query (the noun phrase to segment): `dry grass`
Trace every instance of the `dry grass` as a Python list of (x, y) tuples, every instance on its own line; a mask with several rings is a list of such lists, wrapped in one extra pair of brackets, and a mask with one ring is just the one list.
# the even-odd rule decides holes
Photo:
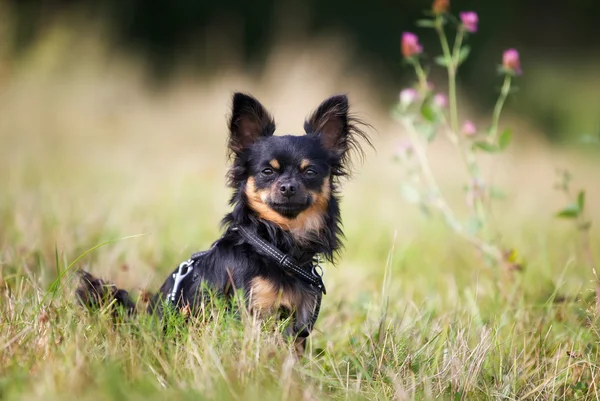
[[(254, 80), (232, 69), (206, 81), (184, 74), (165, 93), (153, 93), (145, 85), (134, 60), (107, 58), (95, 36), (82, 32), (77, 36), (63, 29), (51, 30), (20, 64), (2, 76), (0, 104), (0, 269), (0, 399), (9, 399), (229, 399), (490, 399), (565, 399), (598, 397), (598, 331), (587, 309), (592, 286), (570, 228), (550, 217), (562, 201), (552, 190), (553, 168), (570, 165), (588, 191), (592, 215), (600, 217), (592, 201), (600, 196), (595, 159), (529, 139), (527, 126), (516, 118), (511, 121), (518, 136), (514, 151), (489, 167), (490, 174), (508, 191), (509, 199), (498, 204), (494, 216), (508, 244), (517, 248), (529, 264), (522, 274), (506, 279), (484, 268), (471, 250), (435, 221), (426, 220), (402, 200), (397, 190), (401, 171), (392, 161), (394, 143), (401, 134), (383, 111), (371, 108), (373, 96), (364, 80), (342, 75), (343, 58), (328, 55), (327, 48), (276, 53), (262, 79)], [(273, 110), (282, 132), (299, 132), (304, 116), (324, 98), (335, 91), (349, 92), (357, 111), (377, 128), (374, 141), (377, 152), (370, 152), (356, 179), (345, 185), (343, 208), (348, 247), (338, 267), (326, 268), (327, 295), (307, 359), (297, 362), (278, 336), (243, 314), (239, 319), (215, 310), (212, 317), (183, 327), (175, 318), (165, 335), (148, 319), (120, 323), (115, 330), (106, 315), (91, 316), (74, 306), (69, 272), (60, 282), (61, 288), (44, 299), (55, 280), (79, 255), (105, 241), (113, 241), (88, 254), (75, 264), (110, 278), (126, 288), (156, 289), (168, 270), (192, 252), (205, 248), (219, 235), (218, 222), (227, 209), (225, 142), (225, 120), (232, 90), (251, 91)], [(461, 177), (456, 161), (442, 142), (432, 150), (432, 160), (452, 198), (461, 204), (461, 192), (451, 191)]]

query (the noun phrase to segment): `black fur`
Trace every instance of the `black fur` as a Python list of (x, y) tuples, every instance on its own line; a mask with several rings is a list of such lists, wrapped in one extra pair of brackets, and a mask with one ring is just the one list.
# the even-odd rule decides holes
[[(272, 287), (281, 297), (274, 308), (265, 308), (272, 312), (283, 309), (294, 318), (288, 334), (305, 338), (312, 327), (310, 320), (316, 303), (320, 301), (321, 294), (308, 284), (285, 271), (274, 261), (247, 243), (233, 227), (241, 224), (309, 269), (315, 255), (321, 255), (333, 263), (341, 247), (342, 229), (340, 216), (338, 187), (339, 179), (350, 174), (349, 155), (353, 149), (363, 154), (357, 140), (362, 139), (370, 144), (367, 136), (359, 129), (361, 122), (349, 115), (347, 96), (335, 96), (325, 100), (305, 122), (306, 136), (274, 136), (275, 122), (263, 106), (251, 96), (237, 93), (233, 96), (228, 149), (233, 160), (228, 175), (228, 185), (234, 190), (230, 202), (233, 210), (222, 219), (224, 233), (210, 251), (194, 260), (194, 272), (184, 280), (177, 301), (178, 308), (188, 305), (195, 311), (204, 297), (202, 288), (208, 287), (229, 298), (236, 290), (242, 290), (251, 309), (261, 312), (259, 306), (268, 304), (273, 298), (267, 290)], [(76, 296), (83, 305), (94, 306), (104, 301), (113, 302), (131, 312), (135, 310), (134, 304), (125, 291), (83, 272)], [(159, 292), (151, 299), (150, 310), (159, 312), (174, 284), (174, 279), (170, 274)]]

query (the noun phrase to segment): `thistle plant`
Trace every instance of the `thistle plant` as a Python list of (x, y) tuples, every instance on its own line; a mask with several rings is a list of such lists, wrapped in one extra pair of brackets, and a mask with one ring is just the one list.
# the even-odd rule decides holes
[[(470, 54), (470, 47), (466, 44), (470, 36), (477, 33), (479, 21), (478, 15), (472, 11), (460, 12), (458, 18), (450, 13), (448, 0), (436, 0), (425, 18), (417, 21), (417, 27), (430, 29), (436, 33), (441, 45), (441, 54), (432, 60), (447, 71), (448, 82), (447, 93), (435, 93), (428, 79), (430, 68), (425, 66), (424, 50), (416, 34), (407, 31), (402, 35), (401, 52), (405, 63), (413, 68), (416, 75), (416, 81), (414, 85), (401, 91), (398, 102), (393, 109), (393, 115), (401, 125), (406, 134), (398, 150), (397, 157), (406, 168), (408, 179), (402, 186), (402, 193), (408, 201), (420, 205), (422, 210), (440, 215), (448, 226), (477, 249), (489, 264), (513, 269), (522, 267), (516, 261), (514, 252), (499, 244), (498, 235), (491, 226), (489, 217), (491, 199), (499, 194), (482, 176), (480, 161), (481, 154), (498, 155), (506, 149), (511, 139), (511, 131), (507, 129), (500, 132), (499, 123), (501, 113), (515, 78), (522, 74), (518, 51), (510, 48), (504, 52), (498, 71), (503, 80), (487, 129), (479, 129), (470, 119), (460, 120), (456, 84), (458, 69)], [(446, 137), (460, 157), (468, 175), (468, 181), (464, 188), (470, 216), (460, 217), (453, 206), (442, 192), (437, 179), (430, 165), (428, 154), (429, 145), (441, 135)], [(449, 40), (448, 33), (453, 32), (453, 41)]]

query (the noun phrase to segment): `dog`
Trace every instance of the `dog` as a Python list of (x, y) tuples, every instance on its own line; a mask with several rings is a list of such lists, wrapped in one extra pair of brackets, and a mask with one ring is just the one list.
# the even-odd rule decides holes
[[(157, 294), (151, 298), (148, 310), (162, 317), (165, 307), (172, 306), (175, 310), (196, 313), (207, 298), (207, 288), (226, 298), (231, 298), (237, 290), (241, 290), (249, 311), (264, 316), (278, 313), (290, 321), (284, 333), (294, 340), (297, 350), (303, 353), (305, 341), (313, 329), (319, 313), (322, 297), (326, 292), (319, 263), (319, 256), (334, 264), (342, 247), (343, 236), (339, 202), (339, 182), (351, 174), (351, 154), (364, 155), (360, 141), (372, 146), (364, 127), (368, 126), (350, 114), (346, 95), (333, 96), (322, 102), (304, 123), (305, 135), (275, 136), (275, 121), (258, 100), (248, 94), (234, 93), (232, 101), (232, 109), (229, 121), (228, 154), (232, 162), (227, 177), (233, 192), (230, 202), (232, 209), (222, 220), (223, 235), (206, 251), (197, 253), (182, 263), (167, 278)], [(80, 271), (80, 285), (76, 291), (79, 302), (86, 307), (97, 307), (104, 302), (121, 307), (130, 314), (135, 313), (136, 305), (127, 292), (85, 271)]]

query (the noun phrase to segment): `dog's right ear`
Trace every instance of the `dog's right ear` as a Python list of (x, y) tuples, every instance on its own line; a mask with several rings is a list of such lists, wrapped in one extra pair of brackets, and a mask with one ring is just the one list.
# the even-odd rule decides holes
[(272, 136), (275, 130), (275, 122), (271, 116), (258, 100), (251, 96), (241, 93), (235, 93), (232, 102), (232, 113), (229, 125), (230, 134), (228, 147), (233, 154), (238, 155), (262, 137)]

